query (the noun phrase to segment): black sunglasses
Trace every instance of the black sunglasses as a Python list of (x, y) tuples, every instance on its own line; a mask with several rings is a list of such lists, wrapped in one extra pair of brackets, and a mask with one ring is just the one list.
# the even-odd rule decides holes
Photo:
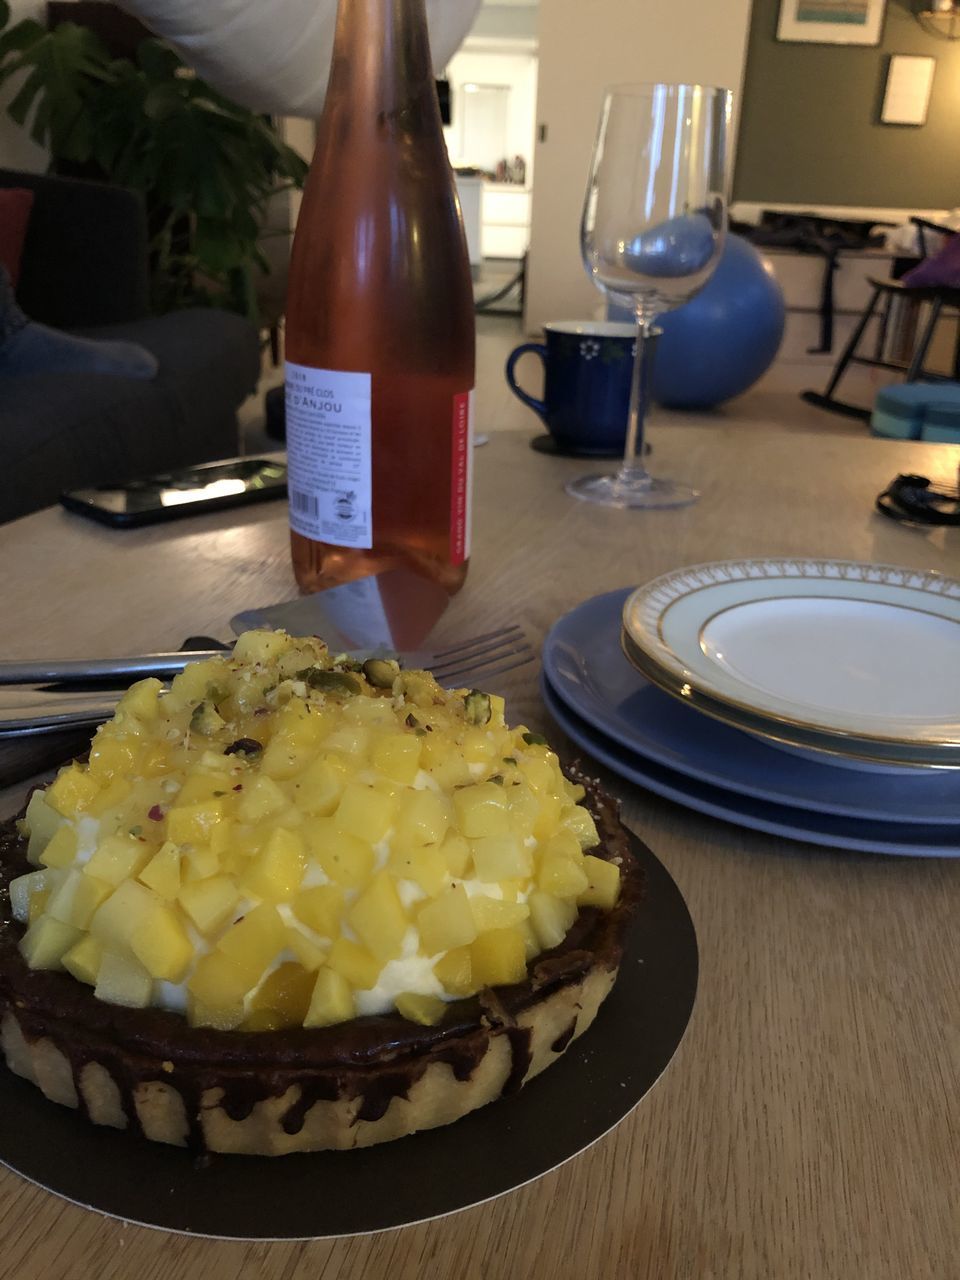
[(909, 474), (901, 474), (876, 498), (876, 508), (884, 515), (899, 522), (920, 525), (960, 525), (960, 491), (955, 488), (936, 488), (927, 477)]

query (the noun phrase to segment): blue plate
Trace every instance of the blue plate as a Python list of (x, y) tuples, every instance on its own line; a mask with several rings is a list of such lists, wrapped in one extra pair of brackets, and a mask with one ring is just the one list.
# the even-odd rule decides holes
[(614, 743), (569, 710), (551, 686), (545, 673), (541, 680), (541, 690), (547, 710), (566, 735), (592, 757), (623, 778), (686, 807), (733, 824), (800, 841), (855, 851), (921, 857), (960, 857), (960, 837), (955, 827), (913, 824), (851, 818), (774, 804), (715, 787), (635, 755)]
[(592, 598), (559, 620), (548, 634), (543, 651), (543, 668), (555, 695), (588, 726), (633, 757), (640, 769), (651, 761), (689, 779), (744, 797), (819, 814), (912, 826), (956, 827), (956, 842), (960, 846), (960, 771), (926, 768), (892, 771), (853, 770), (785, 752), (706, 716), (650, 684), (633, 668), (620, 649), (621, 610), (629, 588)]

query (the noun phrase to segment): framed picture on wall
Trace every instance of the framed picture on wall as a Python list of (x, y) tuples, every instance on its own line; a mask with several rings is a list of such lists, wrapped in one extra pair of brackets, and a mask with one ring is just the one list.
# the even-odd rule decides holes
[(878, 45), (880, 40), (886, 0), (781, 0), (777, 37), (780, 41), (860, 45)]

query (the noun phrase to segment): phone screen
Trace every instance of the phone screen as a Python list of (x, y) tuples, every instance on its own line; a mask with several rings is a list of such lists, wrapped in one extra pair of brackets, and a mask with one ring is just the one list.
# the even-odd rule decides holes
[(283, 497), (286, 492), (286, 465), (281, 462), (263, 458), (235, 458), (191, 467), (118, 485), (71, 491), (60, 496), (67, 509), (113, 524), (134, 525), (169, 519), (203, 510), (221, 509), (245, 503)]

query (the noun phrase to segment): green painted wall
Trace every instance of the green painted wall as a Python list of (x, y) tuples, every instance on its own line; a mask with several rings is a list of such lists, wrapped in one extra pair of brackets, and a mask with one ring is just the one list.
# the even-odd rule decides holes
[[(781, 0), (754, 0), (742, 109), (733, 198), (750, 202), (936, 209), (960, 206), (960, 45), (928, 33), (918, 23), (907, 0), (888, 0), (881, 44), (876, 47), (842, 46), (778, 42), (775, 36)], [(891, 53), (934, 55), (937, 63), (927, 123), (922, 127), (879, 124), (880, 108)]]

